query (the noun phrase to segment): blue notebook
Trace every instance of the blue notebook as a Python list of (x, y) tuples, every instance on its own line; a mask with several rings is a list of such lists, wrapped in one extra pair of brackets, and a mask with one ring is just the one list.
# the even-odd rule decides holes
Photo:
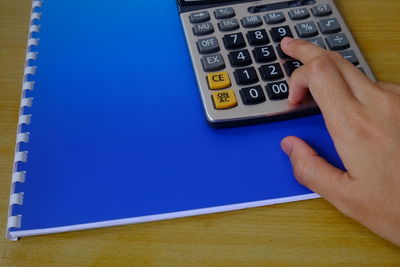
[(206, 122), (175, 2), (174, 0), (122, 0), (118, 1), (98, 0), (94, 1), (70, 0), (34, 0), (22, 96), (7, 232), (7, 238), (14, 240), (26, 236), (143, 222), (239, 209), (319, 197), (295, 181), (289, 160), (280, 149), (280, 140), (289, 135), (296, 135), (306, 140), (334, 165), (342, 166), (320, 115), (293, 120), (229, 129), (212, 129)]

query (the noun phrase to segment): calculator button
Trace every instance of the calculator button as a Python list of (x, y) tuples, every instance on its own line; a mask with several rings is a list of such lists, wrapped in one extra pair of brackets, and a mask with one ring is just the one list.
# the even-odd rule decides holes
[(225, 68), (225, 63), (223, 58), (221, 54), (215, 54), (213, 55), (205, 56), (201, 59), (204, 71), (208, 72), (211, 71), (215, 71), (220, 70)]
[(200, 35), (204, 35), (209, 34), (214, 32), (214, 29), (213, 25), (209, 22), (205, 23), (199, 24), (194, 25), (193, 30), (194, 34), (198, 36)]
[(266, 98), (264, 93), (262, 87), (258, 85), (259, 86), (250, 87), (241, 89), (240, 92), (241, 97), (244, 104), (248, 105), (252, 105), (261, 103), (266, 101)]
[(237, 33), (233, 34), (229, 34), (224, 36), (223, 39), (224, 44), (227, 50), (228, 49), (233, 49), (242, 48), (246, 46), (246, 44), (242, 33)]
[(323, 34), (329, 34), (336, 33), (341, 31), (341, 28), (336, 18), (332, 18), (330, 19), (326, 19), (322, 20), (318, 23), (321, 30)]
[(211, 53), (218, 52), (220, 49), (218, 41), (215, 37), (211, 37), (211, 38), (200, 39), (197, 43), (197, 48), (198, 46), (199, 53), (203, 54), (207, 54)]
[(252, 60), (249, 52), (247, 51), (249, 50), (242, 50), (238, 51), (230, 52), (228, 56), (231, 64), (234, 67), (246, 66), (252, 64)]
[(325, 43), (324, 42), (322, 38), (321, 37), (318, 37), (314, 38), (305, 40), (308, 41), (324, 49), (326, 49)]
[(200, 23), (205, 22), (210, 20), (210, 16), (208, 12), (206, 11), (201, 11), (203, 12), (199, 12), (190, 14), (190, 22), (193, 23)]
[(262, 21), (260, 16), (250, 16), (242, 19), (242, 23), (243, 27), (249, 28), (253, 27), (257, 27), (262, 25)]
[(238, 29), (240, 27), (237, 19), (227, 19), (229, 20), (225, 20), (218, 23), (218, 28), (219, 26), (220, 31), (229, 31)]
[(353, 64), (357, 66), (358, 64), (359, 66), (359, 61), (354, 51), (352, 50), (348, 50), (350, 51), (345, 51), (339, 53), (343, 56), (343, 57)]
[(279, 100), (288, 98), (289, 92), (289, 87), (286, 81), (280, 81), (282, 82), (268, 83), (266, 87), (267, 94), (270, 100)]
[(225, 19), (230, 18), (235, 16), (235, 12), (233, 8), (229, 7), (225, 8), (220, 8), (214, 11), (214, 16), (215, 14), (216, 19)]
[(237, 106), (237, 102), (234, 91), (230, 89), (229, 90), (225, 90), (212, 93), (212, 98), (214, 105), (215, 109), (219, 110), (228, 109)]
[(285, 61), (284, 65), (287, 75), (290, 77), (295, 70), (303, 65), (300, 61), (296, 60), (291, 60), (286, 62)]
[(268, 44), (270, 41), (267, 34), (266, 30), (262, 29), (261, 30), (251, 31), (250, 30), (247, 34), (247, 38), (250, 44), (253, 45), (259, 45)]
[(231, 82), (229, 76), (227, 72), (220, 72), (216, 73), (211, 73), (207, 75), (207, 79), (209, 87), (212, 90), (217, 90), (227, 88), (231, 86)]
[(285, 37), (293, 37), (293, 35), (289, 27), (290, 26), (284, 26), (280, 27), (276, 27), (271, 29), (270, 31), (272, 38), (275, 42), (279, 42)]
[(326, 16), (332, 14), (332, 10), (329, 4), (323, 4), (325, 5), (320, 5), (312, 8), (312, 11), (315, 16)]
[(282, 50), (280, 45), (279, 44), (276, 48), (278, 52), (280, 58), (283, 59), (293, 59), (285, 53), (282, 51), (284, 50)]
[(259, 81), (256, 71), (253, 67), (248, 67), (250, 68), (239, 69), (234, 72), (234, 74), (237, 84), (242, 85), (247, 84), (251, 84)]
[(318, 30), (316, 24), (313, 22), (304, 22), (306, 23), (301, 23), (296, 25), (295, 27), (296, 31), (300, 38), (304, 38), (311, 37), (318, 35)]
[(300, 8), (296, 9), (289, 11), (289, 15), (292, 20), (299, 20), (304, 19), (310, 17), (310, 14), (307, 8)]
[(277, 59), (273, 46), (267, 46), (263, 47), (257, 47), (253, 50), (253, 54), (255, 58), (256, 62), (260, 63), (273, 61)]
[(282, 69), (279, 63), (273, 63), (275, 64), (265, 65), (261, 66), (259, 70), (263, 80), (274, 80), (283, 78), (284, 76)]
[(282, 13), (284, 12), (273, 12), (275, 13), (270, 13), (265, 15), (264, 18), (267, 24), (278, 24), (284, 22), (285, 22), (286, 19), (284, 14)]
[(327, 37), (326, 40), (328, 45), (331, 50), (343, 50), (349, 48), (350, 46), (349, 40), (347, 38), (345, 34), (341, 33), (342, 34), (332, 35)]

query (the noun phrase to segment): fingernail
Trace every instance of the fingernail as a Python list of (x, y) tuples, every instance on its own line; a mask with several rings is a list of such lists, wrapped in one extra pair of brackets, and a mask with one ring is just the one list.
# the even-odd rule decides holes
[(292, 143), (287, 139), (289, 138), (286, 138), (282, 140), (281, 145), (282, 150), (289, 156), (292, 150)]
[(286, 37), (281, 41), (287, 45), (294, 41), (295, 39), (291, 37)]

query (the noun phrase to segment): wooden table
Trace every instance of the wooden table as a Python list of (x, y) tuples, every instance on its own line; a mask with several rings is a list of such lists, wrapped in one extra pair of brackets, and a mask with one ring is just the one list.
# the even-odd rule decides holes
[[(385, 241), (357, 223), (341, 214), (325, 201), (320, 199), (225, 213), (135, 225), (26, 238), (16, 243), (0, 238), (0, 266), (24, 266), (117, 265), (129, 263), (133, 265), (156, 265), (189, 266), (195, 264), (204, 264), (221, 266), (238, 265), (303, 264), (400, 264), (400, 248)], [(17, 118), (20, 100), (20, 92), (26, 45), (27, 26), (30, 10), (31, 0), (1, 0), (0, 9), (0, 222), (1, 232), (5, 231), (11, 173), (14, 149)], [(337, 0), (337, 3), (378, 79), (400, 83), (400, 2), (396, 0), (377, 1), (373, 0)]]

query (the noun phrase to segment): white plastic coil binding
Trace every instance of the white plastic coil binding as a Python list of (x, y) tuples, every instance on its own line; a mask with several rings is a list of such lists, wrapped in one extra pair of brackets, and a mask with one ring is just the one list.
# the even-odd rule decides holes
[(17, 167), (18, 163), (23, 162), (27, 162), (28, 158), (28, 151), (20, 151), (20, 143), (29, 143), (29, 132), (22, 132), (22, 125), (29, 125), (31, 122), (31, 115), (23, 112), (24, 108), (32, 106), (33, 100), (34, 99), (26, 97), (26, 92), (29, 90), (34, 90), (34, 82), (27, 78), (36, 74), (36, 66), (34, 66), (33, 61), (37, 60), (38, 56), (38, 52), (33, 52), (31, 47), (39, 45), (39, 39), (33, 36), (40, 31), (40, 26), (38, 22), (41, 18), (41, 13), (36, 11), (42, 7), (42, 0), (32, 0), (32, 9), (30, 22), (24, 74), (24, 78), (22, 86), (22, 91), (21, 102), (16, 143), (16, 149), (14, 161), (14, 168), (12, 178), (7, 229), (7, 238), (11, 240), (17, 240), (17, 236), (10, 233), (10, 228), (20, 228), (21, 224), (22, 214), (13, 214), (13, 207), (16, 205), (23, 205), (24, 196), (24, 192), (15, 192), (17, 182), (18, 183), (24, 183), (25, 181), (26, 172), (18, 170)]

